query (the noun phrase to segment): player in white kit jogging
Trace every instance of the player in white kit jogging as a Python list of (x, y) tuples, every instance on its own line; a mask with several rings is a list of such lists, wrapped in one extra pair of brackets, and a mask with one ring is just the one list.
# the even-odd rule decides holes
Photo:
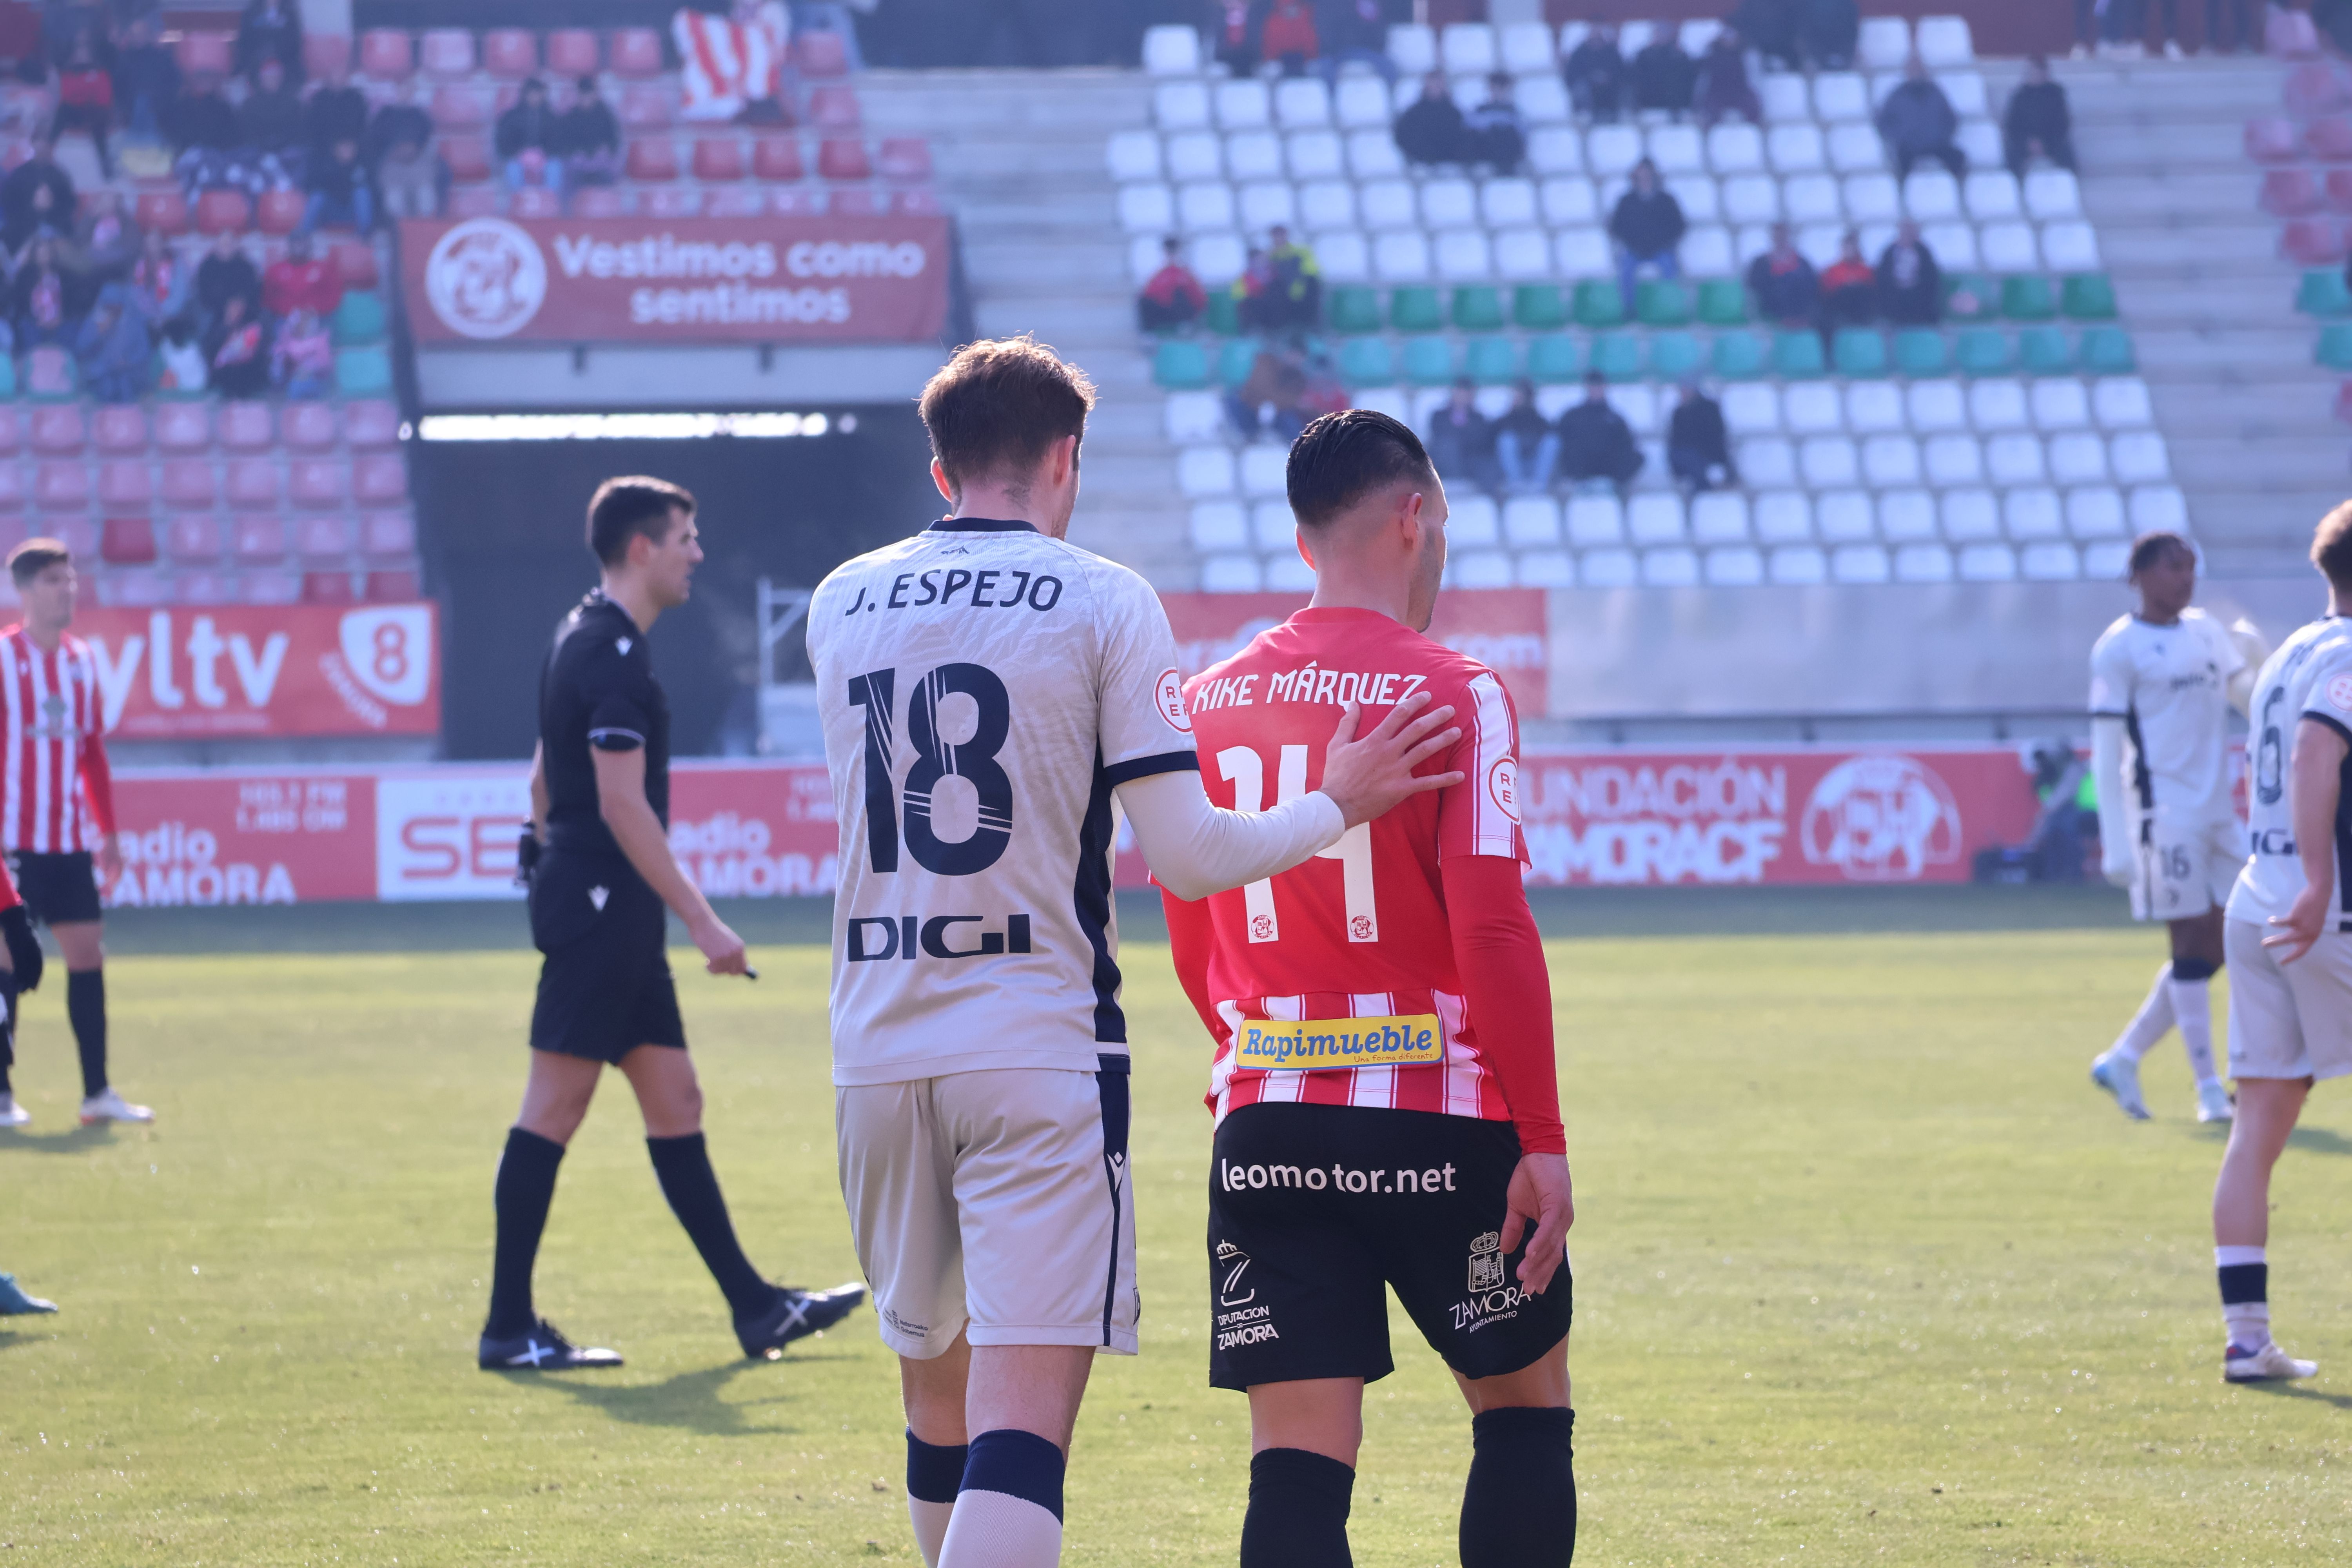
[(1066, 1449), (1094, 1353), (1137, 1350), (1134, 1212), (1126, 1160), (1129, 1065), (1111, 895), (1115, 796), (1159, 879), (1191, 898), (1244, 884), (1293, 867), (1411, 795), (1460, 782), (1461, 773), (1412, 773), (1459, 737), (1448, 707), (1389, 719), (1356, 742), (1350, 709), (1328, 751), (1321, 790), (1259, 816), (1216, 810), (1204, 795), (1166, 613), (1143, 578), (1064, 542), (1078, 489), (1078, 450), (1093, 392), (1084, 374), (1030, 340), (970, 344), (929, 383), (920, 403), (950, 518), (832, 573), (814, 596), (808, 630), (841, 835), (831, 1014), (842, 1185), (885, 1340), (899, 1356), (908, 1425), (908, 1505), (924, 1561), (954, 1568), (1042, 1568), (1058, 1561)]
[(2352, 836), (2343, 811), (2352, 755), (2352, 622), (2342, 617), (2352, 600), (2352, 502), (2332, 510), (2316, 529), (2310, 556), (2330, 584), (2326, 615), (2291, 635), (2260, 669), (2250, 713), (2249, 857), (2227, 903), (2226, 948), (2233, 970), (2228, 1017), (2228, 1061), (2240, 1090), (2237, 1114), (2212, 1199), (2216, 1262), (2227, 1335), (2223, 1376), (2234, 1382), (2309, 1377), (2316, 1365), (2288, 1355), (2270, 1334), (2267, 1262), (2271, 1174), (2315, 1080), (2352, 1075)]
[(2134, 1120), (2148, 1117), (2138, 1078), (2139, 1060), (2177, 1024), (2197, 1083), (2199, 1121), (2227, 1121), (2232, 1106), (2215, 1067), (2209, 993), (2210, 979), (2224, 962), (2221, 910), (2244, 852), (2233, 802), (2228, 714), (2232, 706), (2242, 711), (2262, 649), (2251, 625), (2230, 629), (2189, 604), (2196, 587), (2197, 556), (2189, 542), (2174, 532), (2150, 532), (2134, 542), (2130, 581), (2140, 595), (2140, 608), (2112, 624), (2092, 650), (2090, 705), (2104, 869), (2109, 881), (2130, 888), (2134, 919), (2168, 923), (2171, 952), (2138, 1012), (2116, 1042), (2092, 1063), (2092, 1078)]

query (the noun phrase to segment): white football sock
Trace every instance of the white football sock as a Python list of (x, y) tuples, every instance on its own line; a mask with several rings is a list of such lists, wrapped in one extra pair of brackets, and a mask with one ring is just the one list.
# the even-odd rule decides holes
[(2187, 980), (2174, 978), (2168, 981), (2175, 1017), (2192, 1071), (2200, 1086), (2216, 1080), (2210, 1003), (2210, 979)]
[(909, 1494), (908, 1500), (908, 1510), (919, 1552), (928, 1568), (939, 1568), (954, 1504), (923, 1500)]
[(1055, 1568), (1059, 1562), (1063, 1531), (1062, 1521), (1041, 1505), (1003, 1492), (965, 1489), (958, 1496), (937, 1568)]
[(2109, 1055), (2122, 1054), (2136, 1062), (2143, 1058), (2173, 1026), (2175, 1010), (2169, 986), (2171, 970), (2168, 963), (2159, 969), (2150, 990), (2137, 1013), (2110, 1048)]

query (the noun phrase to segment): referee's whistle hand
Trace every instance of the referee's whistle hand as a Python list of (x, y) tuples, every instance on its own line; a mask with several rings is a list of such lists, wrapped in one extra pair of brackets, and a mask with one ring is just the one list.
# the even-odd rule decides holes
[(1433, 699), (1424, 691), (1402, 700), (1367, 734), (1357, 736), (1362, 704), (1348, 701), (1326, 753), (1319, 789), (1339, 806), (1349, 827), (1375, 819), (1413, 795), (1449, 787), (1463, 781), (1465, 774), (1456, 770), (1416, 776), (1413, 769), (1446, 752), (1461, 739), (1461, 729), (1447, 726), (1455, 710), (1449, 705), (1424, 711)]
[(1541, 1294), (1549, 1286), (1565, 1257), (1565, 1237), (1575, 1218), (1572, 1182), (1566, 1156), (1555, 1153), (1528, 1153), (1522, 1156), (1507, 1186), (1506, 1216), (1500, 1239), (1503, 1255), (1507, 1256), (1517, 1247), (1520, 1237), (1532, 1231), (1517, 1273), (1523, 1289), (1530, 1294)]
[(746, 942), (713, 914), (689, 926), (689, 935), (705, 958), (708, 973), (722, 975), (743, 975), (749, 969)]

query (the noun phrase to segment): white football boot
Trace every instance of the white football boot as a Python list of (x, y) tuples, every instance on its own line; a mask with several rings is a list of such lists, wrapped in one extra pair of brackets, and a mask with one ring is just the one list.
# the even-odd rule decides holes
[(2246, 1351), (2236, 1345), (2225, 1347), (2224, 1381), (2235, 1383), (2303, 1379), (2315, 1375), (2316, 1363), (2289, 1356), (2273, 1340), (2255, 1351)]
[(2199, 1104), (2196, 1120), (2201, 1123), (2228, 1123), (2233, 1121), (2234, 1102), (2224, 1086), (2217, 1080), (2210, 1080), (2199, 1087)]
[(147, 1123), (155, 1120), (152, 1108), (125, 1101), (116, 1089), (110, 1087), (98, 1095), (84, 1100), (80, 1105), (79, 1121), (84, 1127), (104, 1121)]
[(2114, 1097), (2120, 1110), (2130, 1120), (2150, 1120), (2150, 1114), (2145, 1103), (2139, 1082), (2137, 1061), (2126, 1053), (2111, 1050), (2095, 1058), (2090, 1074), (2093, 1083)]
[(0, 1093), (0, 1128), (16, 1128), (27, 1125), (32, 1120), (30, 1113), (15, 1101), (12, 1095)]

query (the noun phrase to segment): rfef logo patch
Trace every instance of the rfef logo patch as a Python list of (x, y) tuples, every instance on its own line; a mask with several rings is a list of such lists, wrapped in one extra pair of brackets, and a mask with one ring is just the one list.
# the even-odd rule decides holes
[(2329, 681), (2326, 689), (2326, 697), (2331, 705), (2344, 711), (2352, 712), (2352, 674), (2337, 675)]
[(1185, 706), (1181, 679), (1178, 670), (1172, 668), (1163, 671), (1157, 683), (1156, 699), (1163, 718), (1174, 728), (1188, 734), (1193, 728)]
[(1486, 787), (1491, 798), (1503, 814), (1516, 824), (1521, 821), (1518, 802), (1518, 774), (1515, 759), (1506, 756), (1497, 760), (1487, 772)]

